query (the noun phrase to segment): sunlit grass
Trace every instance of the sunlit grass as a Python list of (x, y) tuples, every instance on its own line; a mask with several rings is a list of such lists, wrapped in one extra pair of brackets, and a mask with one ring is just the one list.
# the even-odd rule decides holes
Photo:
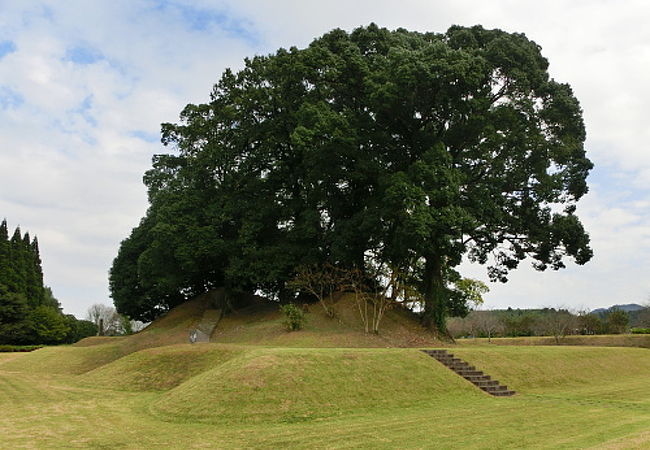
[[(249, 447), (268, 448), (361, 447), (384, 448), (570, 448), (596, 446), (643, 448), (650, 444), (650, 391), (646, 385), (650, 370), (650, 351), (642, 349), (563, 347), (486, 347), (459, 348), (452, 351), (519, 391), (513, 398), (491, 398), (416, 349), (345, 349), (271, 348), (202, 344), (173, 346), (137, 352), (79, 375), (66, 370), (51, 370), (58, 354), (62, 365), (83, 347), (52, 348), (21, 355), (3, 364), (7, 356), (0, 357), (0, 425), (1, 447), (83, 447), (128, 448)], [(111, 353), (110, 345), (93, 347)]]

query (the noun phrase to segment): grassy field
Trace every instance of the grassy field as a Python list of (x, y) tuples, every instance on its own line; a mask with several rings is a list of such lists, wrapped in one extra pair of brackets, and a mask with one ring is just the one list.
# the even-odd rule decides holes
[(638, 345), (624, 337), (593, 339), (580, 345), (544, 346), (542, 341), (499, 341), (501, 346), (474, 339), (453, 347), (452, 351), (519, 393), (511, 398), (490, 397), (415, 347), (433, 348), (442, 346), (401, 311), (390, 311), (381, 336), (367, 336), (360, 329), (350, 302), (337, 302), (337, 319), (327, 319), (317, 305), (311, 305), (306, 330), (290, 334), (282, 329), (282, 318), (275, 308), (259, 308), (222, 319), (209, 344), (186, 344), (189, 330), (198, 324), (209, 305), (200, 298), (177, 308), (140, 333), (124, 338), (90, 338), (72, 346), (48, 347), (29, 353), (0, 353), (0, 448), (284, 448), (589, 448), (650, 448), (650, 426), (650, 349), (601, 347), (593, 345)]
[(96, 357), (104, 351), (114, 356), (116, 344), (107, 343), (84, 347), (46, 348), (29, 354), (0, 355), (0, 425), (1, 447), (76, 447), (121, 448), (255, 447), (262, 448), (294, 447), (453, 448), (574, 448), (578, 447), (643, 448), (650, 446), (650, 394), (646, 381), (650, 372), (650, 351), (636, 348), (475, 346), (458, 348), (453, 351), (519, 392), (512, 398), (491, 398), (416, 349), (342, 348), (277, 348), (222, 344), (175, 345), (138, 351), (105, 363), (110, 358)]

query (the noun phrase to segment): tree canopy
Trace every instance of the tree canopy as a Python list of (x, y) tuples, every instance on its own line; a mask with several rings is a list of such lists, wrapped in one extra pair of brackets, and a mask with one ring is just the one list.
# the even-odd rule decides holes
[(460, 277), (455, 269), (464, 258), (487, 265), (490, 278), (506, 282), (508, 273), (528, 256), (538, 270), (563, 268), (567, 257), (582, 265), (592, 257), (588, 236), (575, 213), (576, 203), (587, 191), (586, 177), (592, 166), (584, 151), (585, 132), (581, 109), (569, 86), (551, 79), (539, 46), (519, 33), (453, 26), (444, 34), (382, 29), (372, 24), (349, 33), (336, 29), (315, 40), (305, 49), (280, 49), (274, 54), (246, 59), (244, 68), (236, 73), (226, 69), (206, 104), (190, 104), (182, 111), (179, 124), (162, 124), (162, 142), (175, 152), (154, 156), (153, 167), (144, 177), (150, 203), (146, 216), (122, 244), (110, 273), (111, 292), (118, 311), (146, 321), (185, 299), (217, 286), (291, 297), (287, 284), (299, 267), (324, 263), (363, 270), (369, 262), (384, 264), (409, 275), (424, 297), (424, 323), (443, 330), (446, 315), (461, 307), (453, 286)]

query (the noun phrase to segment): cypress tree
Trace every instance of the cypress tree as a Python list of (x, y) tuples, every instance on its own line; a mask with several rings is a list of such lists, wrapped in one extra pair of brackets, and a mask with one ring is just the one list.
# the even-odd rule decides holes
[(0, 224), (0, 285), (7, 285), (8, 272), (9, 258), (9, 242), (8, 229), (6, 219), (4, 219)]
[(42, 266), (38, 241), (36, 235), (31, 242), (30, 246), (32, 261), (32, 280), (31, 291), (38, 303), (39, 304), (43, 304), (44, 298), (44, 288)]
[(26, 296), (27, 292), (26, 275), (26, 269), (25, 264), (26, 260), (20, 227), (16, 227), (13, 235), (10, 241), (9, 265), (10, 267), (7, 285), (10, 291)]
[(40, 260), (35, 253), (31, 238), (27, 231), (23, 236), (21, 252), (24, 259), (25, 287), (26, 291), (25, 292), (31, 306), (34, 307), (39, 306), (42, 302), (43, 293), (42, 278), (40, 275)]

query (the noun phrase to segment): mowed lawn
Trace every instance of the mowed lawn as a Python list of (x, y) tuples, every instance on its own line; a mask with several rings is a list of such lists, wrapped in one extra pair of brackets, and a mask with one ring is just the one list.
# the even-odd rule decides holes
[(650, 448), (650, 350), (638, 348), (477, 346), (449, 349), (519, 392), (512, 398), (492, 398), (416, 349), (269, 348), (214, 344), (168, 346), (140, 351), (108, 362), (97, 354), (103, 346), (49, 348), (26, 354), (0, 354), (0, 447), (186, 448), (191, 447), (326, 448), (574, 448), (579, 447)]

